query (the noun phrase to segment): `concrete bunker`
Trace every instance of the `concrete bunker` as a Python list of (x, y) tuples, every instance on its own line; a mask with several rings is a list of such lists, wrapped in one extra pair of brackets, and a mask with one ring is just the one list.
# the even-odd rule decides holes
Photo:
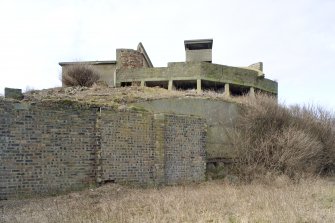
[(62, 66), (63, 74), (69, 66), (76, 63), (87, 63), (97, 68), (101, 74), (101, 80), (105, 82), (108, 86), (115, 87), (140, 86), (155, 87), (159, 87), (171, 90), (185, 90), (196, 89), (197, 93), (201, 93), (202, 90), (209, 91), (214, 91), (218, 93), (223, 93), (229, 96), (240, 96), (248, 93), (253, 94), (259, 92), (266, 93), (277, 96), (278, 90), (278, 82), (266, 78), (263, 69), (263, 63), (259, 62), (243, 67), (235, 67), (212, 63), (212, 55), (213, 39), (197, 39), (193, 40), (185, 40), (184, 43), (186, 57), (185, 62), (169, 62), (167, 67), (154, 67), (142, 43), (139, 43), (136, 50), (130, 49), (116, 49), (116, 61), (97, 61), (75, 62), (64, 62), (58, 63)]

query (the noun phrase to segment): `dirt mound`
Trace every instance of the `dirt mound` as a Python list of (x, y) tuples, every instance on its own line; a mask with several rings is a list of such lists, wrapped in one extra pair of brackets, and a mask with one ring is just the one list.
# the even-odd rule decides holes
[(167, 98), (193, 97), (227, 101), (228, 99), (223, 94), (207, 91), (205, 91), (201, 94), (197, 94), (195, 90), (181, 91), (171, 91), (161, 88), (153, 88), (133, 86), (129, 87), (113, 88), (99, 85), (95, 85), (89, 88), (87, 87), (60, 87), (41, 90), (33, 90), (25, 93), (23, 101), (34, 102), (49, 100), (55, 101), (62, 100), (69, 100), (88, 104), (112, 106), (144, 101)]

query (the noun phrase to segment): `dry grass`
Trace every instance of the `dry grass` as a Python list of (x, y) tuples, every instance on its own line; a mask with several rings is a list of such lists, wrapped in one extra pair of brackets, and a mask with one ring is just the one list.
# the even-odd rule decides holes
[(158, 88), (141, 87), (137, 86), (116, 88), (108, 87), (101, 85), (93, 84), (91, 88), (85, 87), (64, 87), (54, 88), (30, 92), (24, 95), (24, 100), (38, 102), (48, 100), (69, 100), (89, 104), (105, 106), (118, 106), (136, 102), (158, 99), (171, 98), (201, 98), (213, 100), (232, 101), (234, 100), (232, 98), (228, 98), (223, 94), (206, 91), (201, 94), (197, 94), (195, 90), (181, 91), (169, 91), (162, 88)]
[(18, 222), (138, 222), (334, 222), (335, 216), (335, 182), (315, 178), (302, 180), (298, 183), (293, 183), (284, 175), (268, 182), (266, 180), (261, 183), (242, 184), (238, 185), (223, 181), (214, 181), (185, 186), (176, 186), (157, 189), (138, 189), (113, 184), (90, 190), (54, 197), (16, 201), (0, 201), (0, 221), (13, 223)]
[(335, 116), (330, 112), (326, 111), (321, 108), (312, 106), (297, 106), (289, 107), (277, 103), (276, 99), (263, 95), (256, 95), (256, 98), (242, 97), (243, 106), (235, 123), (235, 131), (230, 132), (232, 146), (236, 152), (236, 168), (241, 176), (248, 180), (258, 176), (262, 176), (269, 172), (273, 174), (285, 174), (293, 178), (299, 178), (304, 175), (334, 174), (335, 170), (335, 133), (334, 124)]

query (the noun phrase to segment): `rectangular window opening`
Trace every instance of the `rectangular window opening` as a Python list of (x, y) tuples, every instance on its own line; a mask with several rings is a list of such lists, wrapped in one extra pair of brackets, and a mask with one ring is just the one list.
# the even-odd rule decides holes
[(168, 89), (168, 81), (146, 81), (145, 84), (145, 86), (150, 87), (158, 87), (166, 89)]
[(236, 85), (230, 84), (230, 95), (233, 96), (242, 96), (248, 94), (250, 91), (250, 87), (240, 85)]
[(132, 82), (121, 82), (121, 87), (123, 87), (132, 86)]
[(195, 80), (174, 80), (173, 83), (174, 88), (177, 90), (193, 90), (197, 89), (197, 81)]
[(225, 88), (225, 84), (224, 83), (212, 81), (202, 80), (201, 82), (202, 90), (205, 91), (213, 91), (217, 93), (224, 93)]

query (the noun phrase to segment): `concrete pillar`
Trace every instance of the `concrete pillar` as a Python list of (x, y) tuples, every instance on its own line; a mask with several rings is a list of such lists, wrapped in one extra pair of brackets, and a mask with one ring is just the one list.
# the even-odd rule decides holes
[(201, 79), (197, 79), (197, 93), (199, 93), (200, 94), (202, 90), (201, 87)]
[(140, 86), (143, 87), (145, 86), (145, 80), (144, 82), (142, 79), (141, 84)]
[(173, 82), (174, 81), (170, 80), (168, 82), (168, 90), (171, 91), (172, 91), (173, 86)]
[(230, 96), (230, 88), (228, 83), (225, 83), (224, 89), (224, 93), (226, 96)]
[(250, 87), (250, 90), (249, 95), (253, 97), (255, 97), (255, 92), (254, 87)]

